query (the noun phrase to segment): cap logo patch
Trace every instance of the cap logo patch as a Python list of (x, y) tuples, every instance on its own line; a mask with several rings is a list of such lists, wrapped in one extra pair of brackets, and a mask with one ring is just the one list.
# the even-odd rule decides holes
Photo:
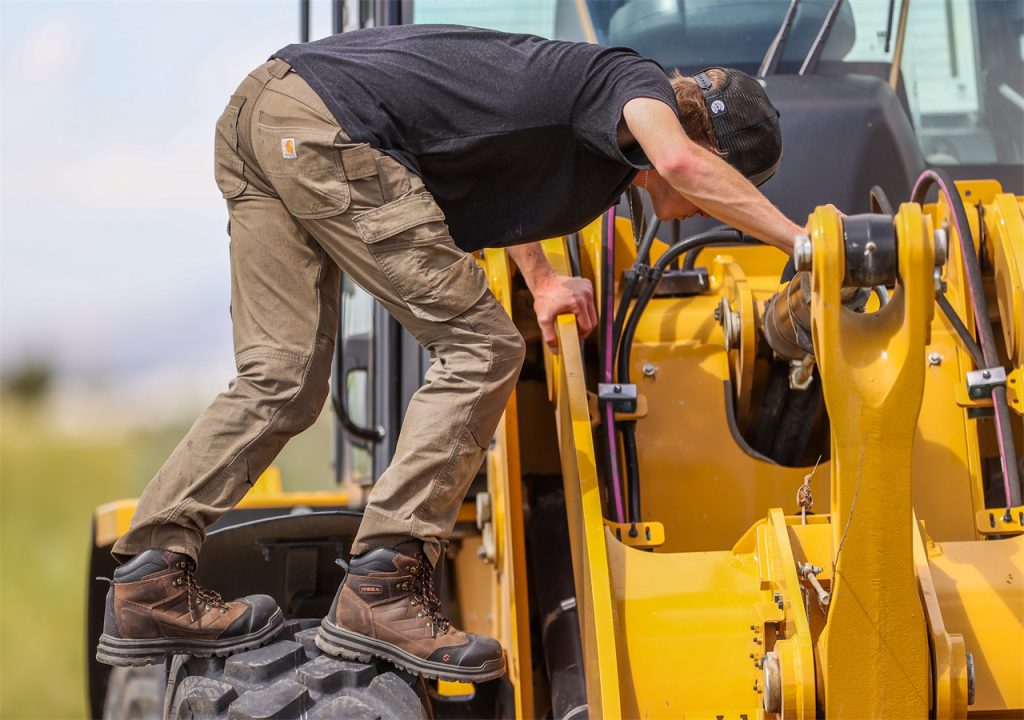
[(285, 159), (297, 159), (295, 139), (290, 137), (281, 137), (281, 147), (282, 157)]
[(710, 109), (713, 115), (718, 115), (726, 112), (726, 107), (725, 103), (721, 100), (714, 100), (710, 105)]

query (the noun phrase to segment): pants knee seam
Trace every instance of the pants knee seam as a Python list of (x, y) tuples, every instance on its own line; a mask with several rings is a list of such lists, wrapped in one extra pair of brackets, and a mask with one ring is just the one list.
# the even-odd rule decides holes
[[(302, 373), (293, 395), (276, 409), (257, 436), (247, 443), (213, 476), (205, 483), (203, 488), (195, 490), (184, 500), (177, 507), (179, 513), (183, 505), (197, 498), (201, 499), (206, 491), (216, 488), (220, 479), (241, 459), (245, 457), (249, 450), (269, 433), (283, 413), (296, 402), (306, 388), (309, 370), (315, 356), (315, 346), (321, 323), (322, 304), (320, 300), (320, 288), (324, 263), (324, 255), (321, 251), (317, 287), (318, 313), (317, 322), (314, 329), (312, 341), (312, 350), (301, 365)], [(246, 481), (249, 486), (253, 486), (253, 480), (249, 475), (247, 463)], [(272, 350), (272, 353), (281, 352)]]
[[(413, 525), (415, 530), (417, 523), (417, 516), (423, 507), (435, 499), (441, 487), (441, 478), (451, 474), (453, 464), (463, 448), (466, 434), (468, 433), (473, 437), (473, 441), (477, 448), (482, 449), (471, 429), (471, 423), (473, 416), (477, 409), (484, 393), (483, 383), (478, 390), (477, 396), (469, 412), (468, 417), (457, 439), (452, 452), (444, 464), (432, 478), (426, 498), (419, 504), (413, 512)], [(494, 362), (493, 342), (491, 338), (487, 336), (488, 348), (488, 363), (486, 375), (490, 375)]]

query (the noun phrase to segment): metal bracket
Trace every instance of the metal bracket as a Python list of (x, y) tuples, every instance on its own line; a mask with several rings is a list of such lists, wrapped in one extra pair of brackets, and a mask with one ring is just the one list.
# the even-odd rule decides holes
[(660, 547), (665, 541), (665, 529), (663, 523), (655, 521), (631, 523), (618, 523), (605, 519), (604, 524), (620, 542), (631, 547), (645, 549)]
[(684, 297), (705, 294), (710, 290), (709, 276), (707, 268), (702, 267), (691, 270), (669, 270), (663, 274), (654, 292), (654, 297)]
[(614, 411), (619, 412), (631, 413), (636, 411), (637, 405), (637, 386), (634, 384), (622, 384), (600, 383), (598, 386), (598, 402), (611, 402)]
[(989, 508), (975, 512), (976, 530), (983, 536), (995, 535), (1000, 536), (1024, 534), (1024, 506), (1009, 508)]
[(1004, 367), (991, 367), (968, 372), (966, 376), (966, 382), (969, 396), (973, 399), (980, 399), (991, 393), (992, 388), (1006, 385), (1007, 377)]

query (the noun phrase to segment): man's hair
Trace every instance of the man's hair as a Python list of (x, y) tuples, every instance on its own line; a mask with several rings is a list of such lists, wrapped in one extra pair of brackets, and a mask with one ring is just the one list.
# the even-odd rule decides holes
[[(694, 79), (675, 70), (670, 80), (676, 99), (678, 115), (683, 129), (689, 138), (698, 143), (710, 146), (714, 150), (718, 150), (718, 143), (709, 113), (701, 90)], [(725, 82), (726, 74), (721, 68), (711, 68), (706, 73), (716, 90)]]

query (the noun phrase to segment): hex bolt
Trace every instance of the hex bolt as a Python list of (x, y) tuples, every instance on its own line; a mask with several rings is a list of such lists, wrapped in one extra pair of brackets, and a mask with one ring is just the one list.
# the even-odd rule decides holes
[(796, 237), (794, 243), (793, 252), (794, 264), (796, 271), (810, 271), (812, 268), (812, 245), (809, 236), (804, 234)]
[(644, 376), (649, 377), (654, 377), (657, 369), (655, 365), (651, 363), (645, 363), (642, 368), (642, 372)]
[(988, 370), (983, 370), (982, 373), (982, 377), (986, 379), (990, 379), (991, 377), (991, 372)]
[(616, 393), (618, 393), (622, 391), (621, 385), (614, 385), (613, 387), (613, 391)]
[(777, 603), (781, 600), (781, 593), (776, 592), (773, 596), (774, 601)]
[(942, 364), (943, 356), (937, 352), (932, 352), (927, 356), (928, 364), (934, 366), (938, 366)]
[(877, 249), (876, 243), (872, 241), (868, 241), (865, 246), (865, 255), (869, 255), (874, 253)]

